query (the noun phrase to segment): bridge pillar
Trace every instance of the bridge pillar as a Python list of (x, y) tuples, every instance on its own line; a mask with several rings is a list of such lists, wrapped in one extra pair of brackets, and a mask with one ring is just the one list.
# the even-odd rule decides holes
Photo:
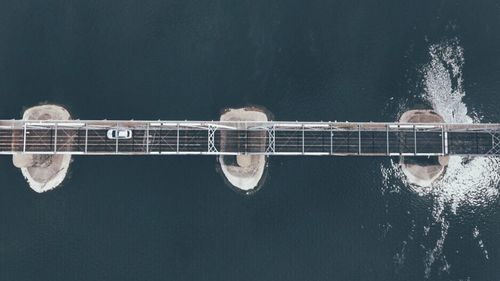
[[(400, 160), (399, 163), (409, 183), (424, 187), (428, 187), (443, 175), (448, 164), (449, 156), (400, 156)], [(411, 110), (405, 112), (400, 118), (399, 122), (404, 123), (445, 123), (444, 119), (437, 113), (431, 110)]]
[[(20, 168), (23, 175), (27, 180), (31, 188), (36, 192), (41, 193), (53, 189), (62, 183), (66, 176), (71, 160), (71, 155), (32, 154), (13, 154), (13, 163), (16, 167)], [(23, 113), (23, 120), (70, 120), (70, 113), (63, 107), (55, 105), (42, 105), (29, 108)], [(54, 144), (56, 138), (48, 139), (41, 135), (37, 141), (49, 146)], [(24, 141), (26, 141), (26, 135), (30, 132), (24, 132)]]
[[(222, 173), (229, 185), (244, 194), (251, 194), (255, 192), (262, 186), (265, 173), (267, 166), (267, 156), (263, 155), (246, 155), (221, 155), (218, 159)], [(220, 117), (220, 121), (268, 121), (268, 116), (265, 110), (255, 107), (247, 107), (236, 109), (226, 109)], [(266, 144), (267, 132), (264, 130), (254, 133), (263, 135), (259, 136), (262, 140), (260, 144), (252, 143), (252, 151), (255, 152), (260, 149), (262, 153), (266, 152)], [(225, 132), (221, 132), (221, 148), (224, 150), (225, 145), (229, 143), (228, 136)], [(259, 149), (259, 144), (263, 148)]]

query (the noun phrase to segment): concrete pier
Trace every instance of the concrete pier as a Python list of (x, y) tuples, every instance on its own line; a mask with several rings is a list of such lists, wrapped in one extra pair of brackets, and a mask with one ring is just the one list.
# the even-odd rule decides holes
[[(13, 163), (16, 167), (20, 168), (23, 175), (27, 180), (30, 187), (36, 192), (41, 193), (55, 188), (62, 183), (66, 176), (71, 160), (71, 155), (67, 154), (66, 155), (34, 154), (13, 154)], [(42, 105), (28, 108), (23, 115), (23, 120), (69, 120), (70, 116), (69, 112), (61, 106), (53, 105)]]
[[(429, 187), (435, 181), (441, 177), (444, 173), (450, 157), (442, 154), (441, 156), (412, 156), (408, 157), (402, 156), (400, 158), (400, 165), (408, 181), (412, 184), (424, 187)], [(400, 119), (400, 123), (444, 123), (444, 119), (437, 113), (431, 110), (410, 110), (403, 114)]]
[[(262, 180), (267, 164), (267, 156), (263, 155), (219, 155), (219, 161), (223, 174), (231, 186), (237, 190), (245, 194), (250, 194), (258, 190), (258, 189), (262, 184)], [(220, 121), (268, 121), (268, 117), (264, 110), (254, 107), (246, 107), (248, 108), (228, 109), (220, 116)], [(255, 136), (260, 138), (260, 144), (255, 144), (261, 147), (260, 151), (264, 153), (266, 150), (266, 131), (256, 132), (261, 135)], [(229, 134), (225, 132), (221, 134), (221, 147), (223, 147), (229, 143)]]

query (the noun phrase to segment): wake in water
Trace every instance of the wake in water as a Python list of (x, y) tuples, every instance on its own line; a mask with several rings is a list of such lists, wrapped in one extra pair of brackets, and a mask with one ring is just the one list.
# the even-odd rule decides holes
[[(465, 206), (477, 208), (484, 206), (496, 200), (499, 195), (498, 184), (500, 180), (500, 162), (497, 158), (489, 157), (478, 157), (472, 158), (456, 156), (450, 156), (449, 164), (443, 177), (430, 186), (426, 188), (409, 184), (406, 180), (398, 164), (392, 161), (389, 166), (385, 165), (381, 166), (383, 178), (383, 192), (398, 192), (401, 185), (412, 190), (420, 196), (431, 196), (434, 200), (432, 215), (435, 224), (440, 226), (440, 235), (432, 248), (426, 250), (426, 256), (424, 260), (426, 278), (430, 277), (431, 271), (435, 262), (440, 259), (443, 271), (448, 271), (449, 267), (445, 257), (442, 253), (450, 223), (446, 218), (444, 210), (448, 208), (454, 216), (460, 207)], [(454, 39), (430, 46), (429, 50), (430, 62), (422, 69), (424, 92), (421, 97), (431, 104), (434, 110), (442, 116), (447, 123), (466, 123), (479, 122), (479, 118), (472, 118), (462, 100), (465, 95), (462, 70), (464, 63), (464, 51), (458, 40)], [(479, 245), (486, 259), (488, 259), (488, 253), (482, 240), (480, 240)], [(476, 226), (472, 237), (478, 240), (479, 231)], [(428, 234), (429, 226), (425, 226), (424, 235)]]

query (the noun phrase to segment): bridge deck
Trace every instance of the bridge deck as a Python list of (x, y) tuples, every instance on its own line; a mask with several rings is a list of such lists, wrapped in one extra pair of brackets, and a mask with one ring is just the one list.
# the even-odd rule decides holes
[[(418, 156), (445, 155), (500, 155), (500, 124), (419, 124), (385, 123), (295, 122), (224, 122), (202, 121), (197, 122), (185, 121), (88, 121), (75, 120), (67, 121), (40, 121), (0, 120), (0, 154), (28, 153), (35, 154), (87, 154), (91, 155), (106, 154), (187, 154), (226, 155), (247, 154), (285, 155), (344, 155), (377, 156), (409, 155)], [(132, 130), (132, 138), (116, 140), (107, 138), (107, 130), (124, 128)]]

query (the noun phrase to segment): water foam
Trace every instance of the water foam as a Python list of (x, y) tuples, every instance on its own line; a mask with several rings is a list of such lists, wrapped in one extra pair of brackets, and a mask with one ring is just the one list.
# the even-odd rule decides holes
[[(430, 247), (422, 246), (425, 250), (424, 264), (425, 268), (424, 276), (429, 279), (434, 263), (439, 260), (442, 264), (441, 271), (448, 272), (450, 267), (443, 253), (443, 249), (450, 224), (445, 210), (450, 210), (452, 215), (456, 215), (458, 210), (463, 206), (473, 207), (472, 209), (480, 208), (495, 201), (499, 195), (498, 185), (500, 181), (500, 161), (493, 157), (478, 157), (472, 158), (456, 156), (450, 156), (449, 163), (444, 176), (429, 187), (425, 188), (408, 183), (398, 164), (391, 160), (390, 165), (381, 165), (383, 181), (382, 193), (399, 192), (402, 186), (411, 190), (421, 196), (428, 196), (434, 199), (431, 225), (423, 227), (423, 232), (426, 237), (432, 226), (436, 226), (439, 238)], [(469, 112), (463, 101), (465, 94), (463, 83), (464, 50), (460, 45), (458, 39), (453, 39), (429, 46), (430, 61), (422, 70), (424, 92), (421, 97), (431, 104), (434, 110), (442, 116), (447, 123), (471, 123), (480, 121), (473, 112)], [(479, 232), (476, 226), (473, 236), (487, 259), (488, 253), (483, 241), (477, 237)]]
[[(438, 202), (438, 206), (450, 205), (452, 212), (456, 214), (457, 208), (462, 205), (478, 207), (495, 200), (499, 194), (497, 187), (499, 181), (500, 163), (497, 158), (489, 157), (479, 157), (471, 158), (456, 156), (451, 156), (446, 172), (442, 179), (436, 182), (429, 188), (412, 187), (419, 195), (433, 195)], [(432, 104), (433, 109), (443, 117), (447, 123), (471, 123), (480, 121), (469, 116), (467, 108), (462, 100), (465, 95), (462, 70), (464, 63), (464, 51), (457, 39), (430, 46), (429, 52), (431, 60), (429, 64), (424, 67), (424, 77), (423, 81), (425, 90), (423, 97)]]
[(429, 64), (425, 66), (423, 70), (424, 74), (423, 82), (425, 91), (423, 95), (426, 100), (430, 102), (434, 110), (440, 114), (447, 123), (472, 123), (473, 120), (467, 114), (467, 106), (461, 101), (465, 94), (463, 87), (463, 79), (462, 70), (464, 62), (464, 50), (459, 44), (458, 40), (453, 40), (430, 46), (429, 53), (431, 60)]

